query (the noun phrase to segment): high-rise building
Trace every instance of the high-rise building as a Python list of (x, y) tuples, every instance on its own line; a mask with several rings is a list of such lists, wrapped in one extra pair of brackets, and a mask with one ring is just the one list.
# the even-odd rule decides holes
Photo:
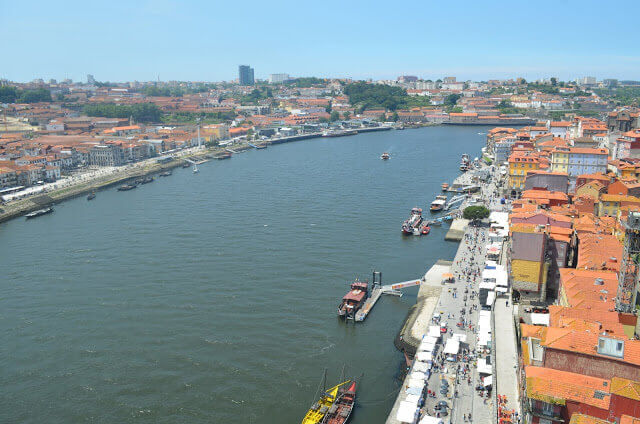
[(92, 74), (88, 74), (87, 77), (87, 84), (91, 84), (92, 85), (96, 83), (94, 76)]
[(269, 83), (274, 84), (282, 83), (287, 81), (290, 79), (289, 74), (283, 73), (280, 73), (276, 74), (271, 74), (269, 77)]
[(255, 81), (254, 80), (254, 69), (247, 65), (240, 65), (239, 68), (239, 84), (242, 85), (254, 85)]

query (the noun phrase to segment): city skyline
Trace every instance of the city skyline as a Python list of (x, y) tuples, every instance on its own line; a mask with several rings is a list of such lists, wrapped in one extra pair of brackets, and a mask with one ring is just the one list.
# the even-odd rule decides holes
[[(87, 74), (94, 74), (97, 81), (229, 81), (237, 78), (238, 64), (249, 63), (256, 70), (255, 79), (266, 80), (270, 74), (285, 72), (289, 75), (363, 79), (390, 79), (402, 75), (416, 75), (427, 80), (455, 74), (460, 80), (481, 80), (523, 77), (530, 80), (555, 76), (565, 81), (589, 75), (599, 78), (640, 79), (640, 60), (633, 32), (639, 4), (624, 0), (618, 7), (626, 13), (595, 13), (597, 2), (560, 2), (542, 1), (535, 10), (505, 2), (483, 5), (463, 1), (453, 5), (417, 4), (407, 8), (392, 8), (381, 2), (371, 2), (366, 5), (329, 3), (326, 8), (304, 11), (284, 5), (276, 10), (258, 2), (246, 4), (249, 12), (238, 15), (233, 5), (198, 2), (179, 3), (169, 0), (134, 4), (118, 1), (103, 5), (99, 14), (88, 10), (85, 3), (71, 1), (60, 7), (44, 2), (20, 4), (1, 0), (0, 35), (7, 41), (0, 77), (23, 83), (38, 78), (85, 80)], [(340, 19), (336, 19), (335, 10), (340, 10)]]

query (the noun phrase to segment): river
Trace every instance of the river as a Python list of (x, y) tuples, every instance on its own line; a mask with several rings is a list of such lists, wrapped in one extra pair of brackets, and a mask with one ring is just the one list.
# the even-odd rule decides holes
[[(343, 323), (336, 316), (336, 307), (353, 277), (369, 278), (373, 269), (381, 270), (385, 284), (419, 277), (438, 259), (452, 259), (458, 244), (443, 241), (446, 228), (435, 227), (427, 237), (402, 237), (399, 226), (414, 205), (425, 208), (440, 191), (440, 184), (456, 177), (461, 153), (479, 156), (487, 128), (442, 126), (300, 141), (236, 155), (230, 160), (204, 163), (196, 175), (186, 168), (131, 191), (101, 190), (92, 202), (80, 197), (57, 205), (53, 214), (26, 221), (23, 217), (0, 225), (0, 378), (3, 394), (0, 398), (0, 422), (41, 423), (299, 423), (312, 401), (324, 368), (328, 368), (328, 384), (336, 383), (344, 363), (350, 375), (363, 376), (351, 424), (383, 423), (397, 394), (403, 357), (392, 344), (418, 289), (408, 289), (403, 297), (382, 297), (364, 324)], [(389, 150), (392, 160), (382, 161), (378, 155)]]

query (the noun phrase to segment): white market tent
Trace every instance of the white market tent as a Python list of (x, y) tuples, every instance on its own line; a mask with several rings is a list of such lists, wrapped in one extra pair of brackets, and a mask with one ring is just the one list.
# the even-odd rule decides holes
[(414, 387), (410, 387), (405, 390), (405, 392), (406, 394), (411, 395), (411, 394), (420, 396), (422, 393), (422, 389)]
[(428, 332), (428, 336), (436, 338), (437, 341), (439, 339), (441, 335), (440, 326), (431, 325), (433, 326), (429, 326)]
[(413, 379), (417, 379), (426, 380), (427, 378), (427, 376), (422, 372), (414, 370), (409, 376), (410, 380)]
[(483, 385), (486, 387), (492, 385), (493, 380), (493, 376), (491, 374), (483, 379)]
[(487, 297), (485, 305), (490, 307), (493, 306), (493, 305), (495, 301), (496, 295), (495, 291), (489, 291)]
[(413, 365), (413, 370), (415, 371), (422, 372), (426, 372), (431, 369), (431, 364), (429, 363), (424, 362), (420, 361), (415, 361)]
[(438, 336), (433, 337), (435, 336), (428, 335), (424, 337), (422, 342), (425, 343), (431, 343), (436, 344), (438, 341), (440, 334), (438, 331)]
[(484, 281), (479, 284), (479, 290), (485, 289), (490, 290), (494, 290), (496, 285), (496, 283), (494, 282), (488, 282)]
[(435, 343), (421, 343), (421, 344), (418, 349), (418, 352), (433, 352), (435, 348)]
[(416, 421), (418, 408), (416, 403), (406, 402), (407, 401), (402, 401), (398, 409), (396, 416), (397, 420), (403, 423), (413, 423)]
[(444, 421), (440, 418), (439, 418), (428, 416), (427, 417), (426, 415), (422, 417), (419, 423), (420, 424), (444, 424)]
[(420, 395), (412, 394), (408, 394), (405, 399), (406, 403), (407, 402), (418, 404), (418, 403), (420, 399)]
[(480, 374), (483, 374), (492, 375), (492, 366), (486, 362), (486, 358), (479, 358), (477, 364), (477, 369)]
[(423, 351), (422, 352), (418, 352), (415, 357), (418, 361), (425, 362), (433, 361), (433, 356), (431, 352), (427, 352)]
[(446, 343), (444, 351), (445, 354), (450, 355), (456, 355), (459, 353), (460, 345), (460, 341), (456, 338), (450, 338)]
[(492, 338), (490, 333), (479, 333), (478, 338), (478, 346), (482, 346), (483, 347), (488, 346), (489, 342), (493, 339)]

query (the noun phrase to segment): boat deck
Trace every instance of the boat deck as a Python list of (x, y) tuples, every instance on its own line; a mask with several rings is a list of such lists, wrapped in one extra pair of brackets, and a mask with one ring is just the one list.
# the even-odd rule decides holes
[(372, 291), (371, 296), (366, 300), (364, 304), (360, 310), (356, 312), (355, 319), (356, 322), (361, 322), (365, 320), (369, 313), (375, 305), (379, 299), (382, 293), (382, 289), (379, 287), (375, 287)]

